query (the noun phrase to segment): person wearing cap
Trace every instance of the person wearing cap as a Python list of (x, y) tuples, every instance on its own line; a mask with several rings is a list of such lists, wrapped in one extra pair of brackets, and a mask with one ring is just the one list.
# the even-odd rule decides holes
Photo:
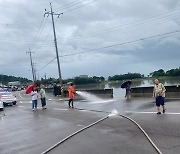
[(163, 113), (165, 113), (166, 109), (165, 108), (165, 94), (166, 90), (163, 84), (158, 81), (160, 80), (156, 79), (154, 81), (155, 86), (154, 84), (153, 95), (154, 99), (155, 97), (157, 109), (158, 110), (157, 114), (161, 114), (160, 107), (161, 105), (163, 109)]
[(68, 103), (70, 109), (71, 107), (74, 108), (74, 104), (75, 92), (74, 84), (72, 83), (71, 83), (68, 90), (69, 96), (69, 102)]

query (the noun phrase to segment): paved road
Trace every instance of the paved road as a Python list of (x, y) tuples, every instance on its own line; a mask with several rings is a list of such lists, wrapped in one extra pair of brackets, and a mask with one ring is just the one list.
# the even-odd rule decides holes
[[(180, 101), (175, 101), (167, 102), (167, 113), (163, 115), (156, 115), (156, 110), (152, 99), (143, 99), (129, 100), (119, 99), (115, 100), (92, 102), (80, 101), (74, 102), (77, 108), (87, 109), (88, 110), (67, 109), (67, 101), (63, 101), (48, 94), (48, 110), (41, 110), (39, 101), (39, 109), (36, 111), (32, 111), (30, 97), (21, 92), (15, 92), (19, 101), (17, 106), (7, 107), (4, 112), (0, 112), (0, 142), (1, 140), (0, 149), (0, 154), (39, 154), (41, 153), (59, 141), (78, 130), (108, 115), (111, 111), (116, 110), (120, 113), (129, 116), (138, 122), (142, 126), (162, 152), (165, 153), (175, 154), (180, 153)], [(116, 154), (122, 153), (123, 154), (131, 153), (136, 154), (153, 153), (157, 153), (139, 129), (131, 122), (123, 118), (116, 115), (109, 118), (86, 130), (68, 140), (50, 152), (50, 154), (93, 154), (107, 154), (111, 153)], [(96, 112), (92, 110), (98, 110), (103, 112)]]

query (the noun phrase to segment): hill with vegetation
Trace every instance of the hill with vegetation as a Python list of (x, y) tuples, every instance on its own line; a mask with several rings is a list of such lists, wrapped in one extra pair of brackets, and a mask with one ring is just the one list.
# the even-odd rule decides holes
[(167, 70), (166, 72), (162, 69), (160, 69), (151, 73), (150, 72), (150, 76), (155, 77), (163, 77), (161, 76), (175, 77), (180, 76), (180, 66), (179, 68)]
[(20, 81), (20, 83), (24, 84), (32, 82), (32, 81), (26, 78), (12, 76), (4, 75), (0, 75), (0, 83), (7, 85), (8, 83), (9, 82)]
[(108, 81), (114, 81), (125, 80), (129, 79), (129, 80), (133, 79), (137, 79), (142, 78), (145, 76), (139, 73), (126, 73), (128, 74), (124, 74), (111, 76), (108, 77)]

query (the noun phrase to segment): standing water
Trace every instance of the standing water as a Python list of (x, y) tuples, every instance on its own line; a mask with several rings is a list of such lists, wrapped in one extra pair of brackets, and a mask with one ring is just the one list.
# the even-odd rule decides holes
[(115, 109), (113, 109), (111, 113), (108, 115), (109, 117), (113, 116), (118, 115), (118, 111)]

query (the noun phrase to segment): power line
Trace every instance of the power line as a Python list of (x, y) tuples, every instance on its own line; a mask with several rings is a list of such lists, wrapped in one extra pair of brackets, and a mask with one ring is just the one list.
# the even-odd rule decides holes
[[(47, 39), (53, 30), (53, 29), (49, 31), (45, 37), (46, 38), (42, 41), (41, 42), (39, 46), (38, 45), (36, 51), (40, 51), (39, 50), (41, 46), (42, 48), (43, 44), (47, 44)], [(58, 16), (55, 22), (56, 25), (58, 19), (60, 18)], [(54, 43), (53, 44), (54, 46)]]
[(90, 4), (95, 2), (99, 0), (94, 0), (92, 1), (77, 7), (70, 10), (68, 10), (62, 13), (65, 13), (63, 14), (74, 11), (75, 10)]
[(85, 0), (80, 0), (82, 1), (77, 0), (75, 1), (74, 1), (70, 3), (68, 3), (61, 7), (55, 9), (54, 11), (56, 12), (61, 10), (61, 11), (70, 7), (74, 6), (83, 2), (83, 1), (87, 1)]
[(0, 23), (0, 25), (10, 26), (14, 26), (27, 25), (32, 25), (30, 24), (34, 25), (38, 25), (42, 23), (40, 22), (36, 22), (32, 23)]
[[(107, 34), (107, 35), (112, 33), (115, 32), (116, 32), (128, 29), (129, 31), (129, 28), (137, 28), (135, 29), (140, 28), (136, 26), (143, 26), (144, 24), (144, 28), (147, 24), (151, 23), (150, 24), (158, 22), (161, 22), (162, 24), (162, 20), (159, 19), (161, 19), (166, 20), (164, 19), (168, 19), (174, 15), (179, 15), (180, 12), (177, 12), (177, 13), (162, 17), (151, 20), (150, 19), (150, 18), (145, 20), (138, 23), (129, 24), (129, 25), (122, 27), (109, 28), (110, 31), (106, 30), (108, 31), (103, 30), (101, 31), (97, 31), (97, 32), (85, 35), (79, 35), (79, 36), (77, 35), (68, 39), (69, 40), (73, 40), (77, 38), (79, 39), (84, 38), (88, 38), (89, 40), (89, 37), (98, 35), (99, 37), (100, 35), (101, 34)], [(149, 28), (152, 25), (148, 25)], [(152, 26), (154, 26), (153, 24)]]
[[(116, 37), (120, 35), (121, 34), (125, 34), (133, 31), (137, 31), (137, 29), (139, 33), (140, 32), (139, 29), (141, 29), (141, 30), (145, 28), (150, 28), (155, 26), (160, 25), (166, 22), (170, 22), (169, 21), (165, 21), (163, 22), (153, 23), (155, 24), (151, 25), (141, 27), (137, 27), (136, 29), (136, 27), (133, 29), (128, 30), (124, 31), (121, 30), (115, 31), (117, 33), (112, 32), (108, 33), (105, 33), (101, 35), (97, 35), (97, 37), (90, 37), (92, 38), (86, 37), (82, 37), (75, 39), (77, 38), (66, 39), (70, 41), (74, 41), (79, 40), (77, 41), (84, 40), (89, 40), (87, 41), (92, 40), (94, 40), (99, 38), (103, 38), (104, 39), (106, 37), (108, 37), (108, 39)], [(180, 19), (178, 18), (177, 18), (178, 20)], [(121, 33), (118, 33), (119, 32)], [(61, 40), (62, 42), (62, 39)]]
[[(146, 24), (150, 23), (149, 22), (158, 24), (162, 24), (162, 23), (161, 20), (158, 19), (170, 19), (168, 18), (172, 16), (173, 15), (177, 15), (175, 14), (180, 13), (178, 12), (174, 14), (170, 14), (170, 16), (169, 15), (167, 16), (156, 19), (153, 19), (153, 21), (142, 22), (142, 27), (143, 25), (145, 26), (140, 28), (147, 28), (153, 26), (155, 25), (153, 24), (154, 25), (150, 25), (146, 27)], [(141, 25), (141, 23), (137, 23), (134, 27), (134, 24), (129, 26), (121, 27), (120, 31), (122, 31), (122, 29), (133, 28), (137, 28), (135, 29), (129, 30), (122, 33), (126, 33), (132, 31), (140, 29), (135, 27), (138, 25)], [(93, 33), (89, 35), (90, 36), (92, 36), (98, 34), (104, 34), (102, 35), (98, 35), (98, 37), (101, 36), (106, 36), (106, 35), (110, 36), (110, 34), (113, 35), (113, 32), (117, 32), (119, 31), (118, 29), (116, 30), (111, 31), (111, 33), (98, 33), (100, 32), (96, 33)], [(89, 38), (88, 37), (89, 36), (83, 36), (80, 38), (78, 38), (80, 36), (76, 36), (76, 37), (69, 38), (69, 40), (73, 40), (71, 39), (75, 40), (75, 38), (81, 39), (85, 38), (86, 39), (91, 39)], [(37, 48), (39, 48), (43, 45), (42, 44), (46, 43), (47, 37), (48, 39), (49, 33), (52, 31), (50, 31), (45, 38), (43, 42), (42, 40), (41, 46), (40, 44)], [(157, 23), (155, 22), (159, 22), (157, 21), (161, 22), (161, 23)], [(164, 13), (162, 14), (168, 14), (166, 13), (168, 12)], [(171, 12), (173, 11), (168, 11)], [(165, 22), (167, 22), (166, 20)], [(109, 36), (108, 38), (110, 38)], [(92, 39), (94, 38), (90, 38)]]
[[(131, 41), (120, 43), (104, 47), (93, 49), (80, 52), (72, 53), (73, 54), (68, 54), (60, 56), (58, 57), (66, 57), (75, 55), (79, 54), (83, 54), (89, 52), (91, 52), (104, 49), (110, 48), (118, 46), (122, 46), (130, 44), (136, 43), (147, 40), (159, 37), (168, 35), (178, 33), (180, 32), (180, 30), (176, 30), (176, 31), (166, 33), (152, 36), (139, 39)], [(39, 71), (43, 69), (53, 62), (56, 58), (56, 57), (54, 58), (49, 62), (38, 70)]]
[(31, 48), (32, 50), (35, 46), (39, 38), (39, 37), (41, 34), (43, 30), (47, 20), (48, 16), (47, 16), (44, 22), (44, 17), (43, 19), (44, 23), (43, 21), (42, 24), (40, 26), (36, 36), (31, 46)]
[(38, 31), (35, 37), (35, 38), (30, 46), (33, 46), (39, 34), (39, 33), (44, 21), (44, 18), (43, 18), (40, 25), (38, 29)]
[(45, 65), (36, 71), (40, 71), (46, 67), (53, 62), (56, 58), (57, 57), (54, 58), (49, 62)]
[(65, 57), (74, 55), (81, 54), (89, 52), (91, 52), (104, 49), (111, 48), (112, 47), (125, 45), (137, 42), (146, 40), (151, 39), (158, 37), (159, 37), (172, 34), (180, 32), (180, 30), (176, 30), (176, 31), (166, 33), (153, 36), (143, 38), (135, 40), (122, 43), (112, 45), (100, 48), (90, 50), (79, 52), (74, 53), (70, 54), (68, 54), (60, 56), (61, 57)]

